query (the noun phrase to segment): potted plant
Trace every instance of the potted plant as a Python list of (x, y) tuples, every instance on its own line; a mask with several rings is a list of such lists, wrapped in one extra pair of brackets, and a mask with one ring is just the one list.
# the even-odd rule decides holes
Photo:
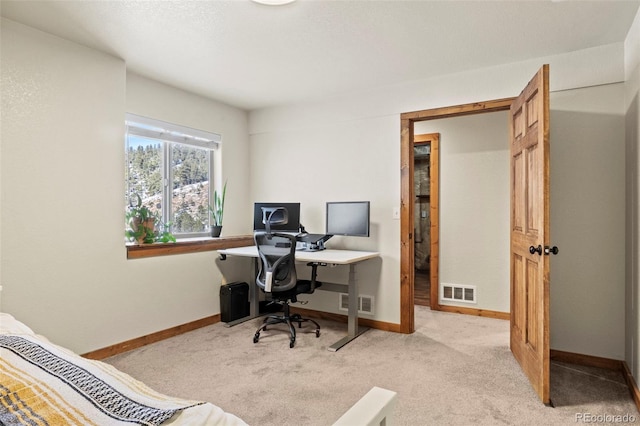
[[(138, 244), (160, 242), (176, 242), (175, 237), (170, 233), (168, 224), (162, 224), (157, 214), (152, 212), (149, 208), (143, 205), (140, 195), (136, 194), (137, 202), (136, 206), (130, 205), (126, 215), (126, 220), (129, 227), (126, 232), (126, 236), (132, 241), (136, 241)], [(162, 231), (156, 230), (156, 220), (162, 225)]]
[(225, 181), (222, 192), (221, 197), (217, 190), (214, 190), (213, 203), (213, 207), (210, 203), (209, 209), (211, 216), (211, 233), (212, 237), (219, 237), (221, 233), (222, 227), (224, 208), (225, 199), (226, 193), (227, 181)]

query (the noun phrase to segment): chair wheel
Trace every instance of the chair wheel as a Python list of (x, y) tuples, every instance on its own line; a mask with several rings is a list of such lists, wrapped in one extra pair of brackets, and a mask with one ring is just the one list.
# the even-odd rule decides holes
[(289, 347), (292, 348), (293, 348), (295, 344), (295, 340), (291, 340), (290, 343)]
[(317, 339), (320, 335), (320, 331), (318, 328), (315, 332)]
[(255, 336), (254, 334), (253, 341), (254, 344), (258, 342), (259, 340), (259, 334), (256, 334)]

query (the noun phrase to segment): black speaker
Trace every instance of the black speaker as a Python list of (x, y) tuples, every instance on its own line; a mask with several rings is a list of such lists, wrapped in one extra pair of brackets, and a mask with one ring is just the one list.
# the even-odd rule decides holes
[(245, 282), (239, 282), (220, 286), (220, 298), (221, 322), (229, 322), (248, 316), (250, 312), (249, 295), (249, 285)]

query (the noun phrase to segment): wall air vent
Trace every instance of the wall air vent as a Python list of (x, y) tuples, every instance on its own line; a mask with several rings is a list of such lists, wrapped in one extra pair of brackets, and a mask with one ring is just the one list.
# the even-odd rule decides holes
[[(373, 296), (362, 295), (358, 297), (358, 313), (367, 314), (373, 314), (374, 298)], [(349, 304), (348, 301), (348, 294), (344, 293), (339, 293), (339, 309), (344, 311), (348, 311)]]
[(443, 301), (456, 302), (473, 303), (477, 303), (476, 296), (476, 286), (472, 285), (450, 284), (441, 283), (440, 300)]

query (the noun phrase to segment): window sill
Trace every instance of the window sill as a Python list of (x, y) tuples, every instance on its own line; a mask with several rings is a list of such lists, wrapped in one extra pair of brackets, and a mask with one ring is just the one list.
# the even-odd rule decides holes
[(181, 240), (175, 243), (136, 244), (130, 244), (126, 245), (127, 253), (127, 259), (135, 259), (168, 255), (172, 255), (210, 251), (254, 245), (253, 235), (242, 235), (229, 237), (198, 239), (191, 239)]

